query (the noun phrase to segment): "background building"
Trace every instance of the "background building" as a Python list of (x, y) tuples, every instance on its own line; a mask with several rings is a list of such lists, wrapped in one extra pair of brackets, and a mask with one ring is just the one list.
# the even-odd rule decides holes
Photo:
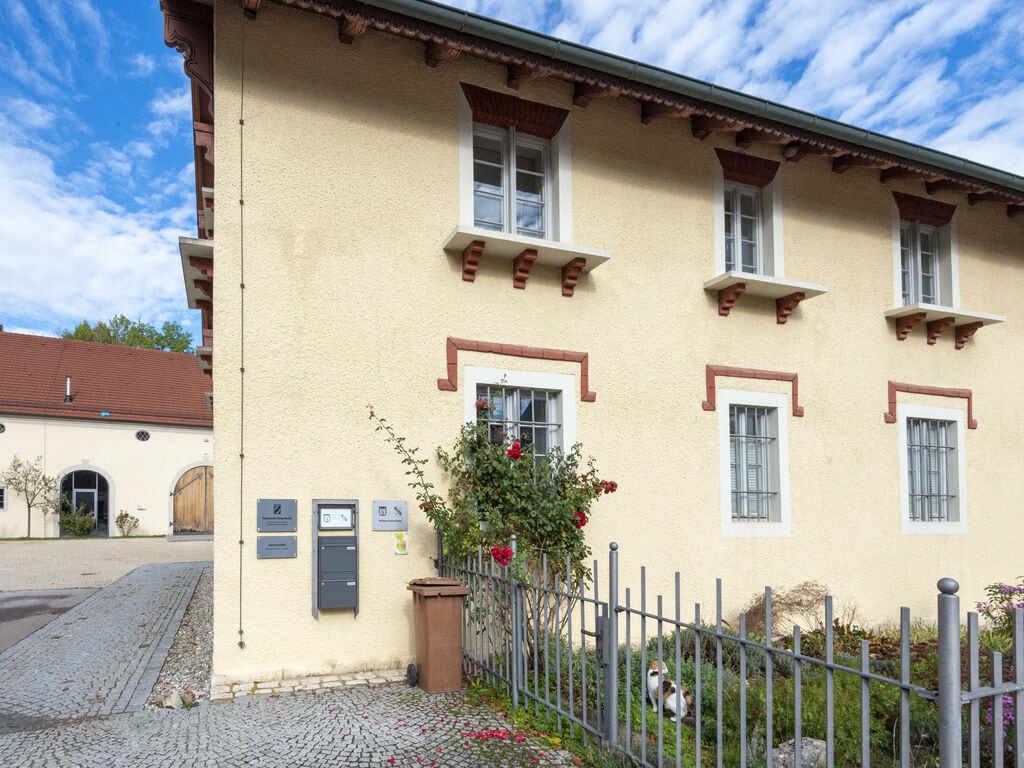
[[(194, 355), (0, 332), (0, 467), (6, 469), (15, 455), (30, 463), (41, 457), (45, 474), (59, 478), (60, 488), (75, 505), (94, 511), (98, 522), (93, 536), (118, 536), (115, 519), (123, 510), (140, 520), (134, 535), (210, 535), (213, 531), (213, 447), (212, 414), (205, 400), (211, 381), (199, 371)], [(11, 489), (0, 488), (0, 538), (27, 536), (29, 526), (25, 500)], [(34, 509), (31, 524), (32, 537), (60, 535), (57, 518)]]

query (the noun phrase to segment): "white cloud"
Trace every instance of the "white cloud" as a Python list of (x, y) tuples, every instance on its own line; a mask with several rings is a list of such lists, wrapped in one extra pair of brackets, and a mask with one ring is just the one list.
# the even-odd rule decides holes
[(0, 317), (14, 319), (11, 325), (50, 328), (72, 327), (83, 319), (104, 319), (119, 313), (153, 322), (187, 317), (177, 244), (179, 213), (150, 210), (128, 212), (102, 196), (87, 196), (74, 192), (56, 175), (52, 162), (40, 153), (0, 142), (0, 209), (6, 212), (0, 219), (0, 283), (6, 287), (0, 294)]
[(19, 97), (6, 101), (3, 106), (8, 119), (13, 123), (29, 129), (36, 130), (50, 128), (56, 119), (56, 113), (54, 109), (24, 98)]
[(172, 91), (159, 91), (149, 105), (150, 110), (156, 115), (181, 118), (186, 117), (190, 118), (192, 105), (190, 86), (185, 85), (180, 88)]
[(156, 63), (154, 57), (144, 54), (135, 54), (128, 59), (129, 66), (128, 75), (135, 77), (146, 77), (152, 74), (156, 68)]

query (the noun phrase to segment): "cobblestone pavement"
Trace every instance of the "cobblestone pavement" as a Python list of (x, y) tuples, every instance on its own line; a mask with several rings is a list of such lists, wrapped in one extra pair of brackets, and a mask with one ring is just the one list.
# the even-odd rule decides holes
[(330, 766), (426, 766), (464, 768), (483, 766), (572, 766), (576, 760), (543, 735), (521, 733), (489, 707), (470, 705), (461, 693), (430, 695), (404, 685), (343, 684), (328, 688), (247, 696), (176, 710), (143, 708), (205, 562), (143, 565), (0, 654), (0, 766), (7, 768), (118, 768), (224, 768), (240, 766), (295, 768)]

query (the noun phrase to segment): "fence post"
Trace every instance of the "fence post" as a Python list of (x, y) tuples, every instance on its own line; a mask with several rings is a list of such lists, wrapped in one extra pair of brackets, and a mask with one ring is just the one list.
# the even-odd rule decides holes
[(938, 683), (939, 747), (940, 768), (960, 768), (962, 764), (962, 707), (960, 631), (959, 586), (957, 581), (949, 577), (938, 580), (938, 647), (937, 651)]
[(611, 745), (618, 745), (618, 740), (618, 615), (615, 610), (618, 602), (618, 576), (617, 571), (618, 563), (617, 542), (611, 542), (609, 546), (609, 575), (608, 610), (605, 631), (605, 641), (607, 665), (605, 675), (605, 738)]
[(520, 585), (518, 581), (506, 575), (511, 587), (511, 619), (510, 623), (511, 635), (511, 672), (510, 676), (512, 691), (513, 710), (519, 710), (519, 699), (521, 660), (521, 628), (522, 613)]

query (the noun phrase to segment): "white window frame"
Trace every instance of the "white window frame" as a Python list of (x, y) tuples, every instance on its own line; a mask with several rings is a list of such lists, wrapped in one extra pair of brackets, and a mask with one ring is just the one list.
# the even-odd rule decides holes
[[(502, 128), (475, 123), (473, 131), (474, 141), (478, 138), (485, 138), (500, 144), (502, 157), (501, 166), (502, 187), (501, 192), (502, 224), (501, 229), (493, 229), (477, 221), (474, 199), (474, 226), (483, 229), (531, 238), (546, 239), (551, 230), (552, 177), (550, 156), (551, 150), (550, 141), (518, 131), (514, 127)], [(518, 155), (521, 148), (531, 149), (540, 153), (542, 182), (541, 198), (542, 214), (540, 222), (540, 233), (520, 232), (518, 228)]]
[(560, 393), (561, 427), (560, 449), (568, 451), (576, 442), (577, 426), (576, 417), (575, 376), (567, 374), (533, 372), (478, 366), (465, 366), (463, 370), (464, 404), (464, 422), (473, 424), (477, 422), (476, 395), (478, 384), (501, 385), (511, 388), (520, 388), (556, 391)]
[[(571, 115), (568, 115), (556, 136), (549, 140), (530, 136), (532, 142), (544, 142), (549, 148), (547, 155), (549, 170), (546, 188), (545, 240), (564, 243), (572, 243)], [(471, 106), (465, 96), (461, 94), (459, 114), (459, 226), (475, 229), (474, 190), (474, 158), (473, 147), (476, 130), (505, 133), (504, 129), (487, 126), (474, 122)], [(494, 232), (495, 236), (505, 235), (516, 236), (515, 232), (507, 229), (503, 232)], [(513, 225), (507, 221), (506, 227)]]
[[(714, 231), (716, 274), (726, 273), (725, 197), (728, 190), (757, 190), (760, 199), (758, 228), (759, 236), (759, 271), (751, 274), (780, 278), (784, 278), (783, 226), (781, 182), (778, 173), (773, 181), (762, 187), (747, 185), (725, 179), (720, 161), (714, 158)], [(732, 272), (741, 272), (735, 266)]]
[[(908, 535), (929, 534), (966, 534), (968, 530), (966, 474), (966, 418), (964, 410), (911, 404), (897, 404), (897, 413), (900, 489), (901, 532)], [(907, 419), (926, 419), (950, 422), (955, 425), (956, 495), (957, 519), (944, 521), (913, 521), (910, 517), (910, 500)]]
[[(959, 307), (958, 251), (955, 219), (942, 226), (927, 225), (922, 223), (901, 218), (898, 207), (893, 203), (893, 288), (896, 307), (924, 304), (953, 308)], [(939, 266), (938, 284), (939, 296), (937, 302), (923, 302), (920, 293), (920, 279), (919, 232), (923, 226), (937, 233)], [(902, 234), (905, 227), (912, 232), (915, 265), (914, 288), (908, 301), (904, 299), (903, 288), (903, 259)]]
[[(719, 412), (720, 484), (720, 496), (722, 535), (728, 537), (782, 537), (791, 535), (790, 475), (789, 468), (788, 428), (790, 396), (785, 394), (734, 390), (717, 390), (716, 407)], [(730, 410), (733, 405), (773, 408), (777, 432), (772, 449), (775, 462), (774, 470), (777, 490), (776, 505), (777, 519), (768, 521), (735, 521), (732, 517), (732, 493), (730, 467)]]

